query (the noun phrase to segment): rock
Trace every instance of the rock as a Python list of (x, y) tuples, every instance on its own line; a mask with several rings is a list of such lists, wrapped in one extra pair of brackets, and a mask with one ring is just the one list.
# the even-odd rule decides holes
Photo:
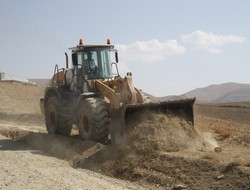
[(222, 152), (222, 148), (220, 147), (215, 147), (214, 150), (214, 152)]
[(220, 180), (224, 178), (224, 175), (220, 175), (215, 178), (219, 180)]
[(172, 190), (177, 190), (186, 189), (188, 187), (186, 186), (181, 184), (178, 184), (174, 185), (174, 186)]
[(176, 174), (181, 172), (182, 171), (178, 168), (176, 168), (175, 171)]

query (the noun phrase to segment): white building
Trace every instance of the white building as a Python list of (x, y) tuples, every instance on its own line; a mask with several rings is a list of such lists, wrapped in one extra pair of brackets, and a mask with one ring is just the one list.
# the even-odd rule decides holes
[(30, 83), (34, 84), (35, 83), (31, 82), (27, 79), (26, 79), (12, 75), (5, 73), (0, 71), (0, 81), (16, 81), (24, 83)]

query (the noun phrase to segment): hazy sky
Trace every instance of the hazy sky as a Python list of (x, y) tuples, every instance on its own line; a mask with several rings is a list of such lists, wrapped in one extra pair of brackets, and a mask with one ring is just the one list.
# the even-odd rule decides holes
[(0, 0), (0, 71), (26, 78), (48, 78), (52, 76), (55, 63), (61, 67), (65, 67), (65, 50), (69, 53), (68, 48), (78, 44), (79, 38), (83, 38), (85, 44), (105, 44), (108, 37), (119, 51), (119, 61), (120, 70), (123, 75), (128, 71), (132, 72), (135, 85), (141, 89), (156, 96), (178, 95), (200, 87), (228, 82), (250, 83), (250, 1), (244, 0), (162, 0), (128, 0), (124, 1), (114, 0), (40, 0)]

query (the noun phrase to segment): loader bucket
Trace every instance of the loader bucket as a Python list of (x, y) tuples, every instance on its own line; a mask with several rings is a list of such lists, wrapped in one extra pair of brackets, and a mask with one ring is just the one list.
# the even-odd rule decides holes
[(125, 134), (125, 118), (128, 118), (130, 114), (132, 114), (138, 111), (145, 110), (145, 109), (152, 110), (158, 112), (162, 112), (166, 114), (169, 114), (176, 115), (184, 119), (188, 122), (190, 122), (194, 127), (194, 120), (193, 105), (195, 101), (195, 97), (191, 99), (186, 99), (170, 101), (153, 103), (133, 104), (129, 104), (127, 105), (123, 104), (123, 106), (113, 111), (111, 118), (110, 125), (110, 127), (111, 143), (115, 145), (120, 145), (125, 144), (126, 139)]
[(126, 108), (127, 108), (126, 104), (123, 104), (120, 108), (113, 110), (110, 123), (109, 130), (110, 128), (111, 143), (115, 145), (120, 145), (125, 144), (125, 116)]
[(194, 120), (193, 105), (195, 101), (195, 98), (191, 98), (193, 99), (185, 99), (170, 101), (160, 102), (152, 103), (148, 103), (129, 105), (127, 107), (125, 116), (127, 117), (135, 112), (146, 109), (151, 110), (158, 112), (162, 112), (166, 114), (170, 114), (178, 116), (184, 119), (188, 122), (190, 122), (194, 127)]

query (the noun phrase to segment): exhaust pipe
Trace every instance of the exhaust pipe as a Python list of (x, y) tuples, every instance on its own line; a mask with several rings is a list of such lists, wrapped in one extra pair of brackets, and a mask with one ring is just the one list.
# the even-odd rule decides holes
[(68, 56), (66, 52), (65, 51), (66, 61), (66, 69), (68, 69)]

